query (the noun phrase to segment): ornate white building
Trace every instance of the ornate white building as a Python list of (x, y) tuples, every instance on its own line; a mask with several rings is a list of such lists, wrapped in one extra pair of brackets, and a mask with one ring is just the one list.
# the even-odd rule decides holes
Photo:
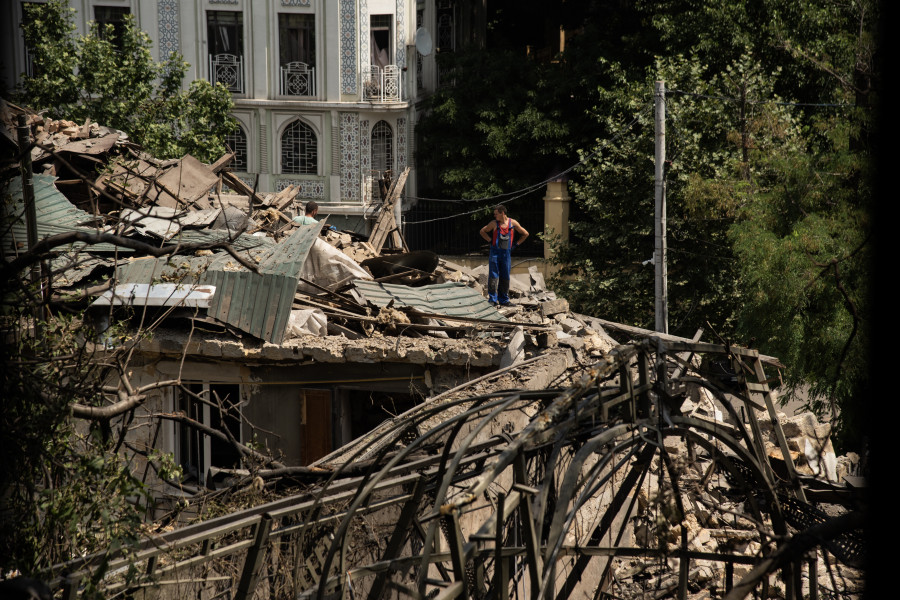
[[(185, 82), (200, 78), (222, 82), (234, 94), (234, 114), (241, 126), (228, 140), (237, 157), (232, 170), (260, 192), (275, 192), (292, 184), (300, 188), (298, 203), (315, 199), (338, 226), (361, 226), (359, 217), (372, 211), (373, 190), (378, 201), (377, 185), (372, 184), (385, 169), (399, 174), (406, 166), (412, 167), (405, 194), (414, 196), (417, 188), (413, 157), (417, 103), (436, 87), (438, 78), (433, 53), (425, 57), (416, 50), (416, 30), (426, 29), (437, 51), (453, 51), (459, 36), (457, 24), (462, 7), (454, 0), (68, 0), (75, 9), (79, 32), (85, 33), (91, 20), (114, 23), (130, 12), (139, 26), (153, 38), (155, 59), (162, 60), (177, 50), (191, 66)], [(8, 86), (30, 67), (20, 27), (24, 1), (8, 0), (5, 22), (3, 74)], [(350, 222), (340, 222), (338, 215), (346, 215)]]

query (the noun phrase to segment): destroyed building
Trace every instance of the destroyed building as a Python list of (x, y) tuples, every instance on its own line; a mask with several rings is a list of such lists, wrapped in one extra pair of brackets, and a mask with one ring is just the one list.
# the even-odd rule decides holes
[[(239, 443), (259, 443), (290, 465), (305, 465), (431, 396), (495, 369), (525, 353), (523, 332), (511, 354), (509, 332), (517, 328), (546, 345), (553, 329), (542, 321), (566, 310), (565, 303), (544, 289), (542, 276), (535, 270), (516, 281), (523, 300), (518, 312), (504, 314), (486, 301), (477, 276), (430, 253), (407, 251), (392, 210), (407, 180), (408, 169), (396, 179), (367, 237), (326, 224), (300, 225), (289, 217), (298, 188), (261, 196), (243, 185), (227, 168), (234, 155), (207, 166), (188, 155), (178, 160), (158, 161), (130, 143), (125, 135), (93, 123), (80, 126), (27, 115), (38, 145), (32, 152), (37, 238), (69, 233), (74, 241), (54, 248), (46, 289), (55, 301), (85, 307), (85, 321), (97, 334), (97, 343), (113, 345), (110, 324), (123, 320), (139, 333), (144, 321), (158, 321), (150, 336), (134, 333), (130, 383), (138, 387), (176, 379), (194, 391), (239, 406), (246, 423), (233, 413), (225, 422), (207, 407), (170, 387), (156, 390), (143, 402), (150, 412), (184, 413), (203, 426), (228, 428)], [(145, 444), (175, 455), (196, 486), (205, 487), (210, 469), (230, 469), (239, 461), (228, 444), (168, 422)], [(3, 251), (8, 262), (29, 248), (21, 176), (9, 179)], [(6, 117), (9, 134), (18, 109), (9, 107)], [(226, 184), (240, 189), (245, 195), (224, 193)], [(118, 243), (102, 242), (103, 235), (116, 236)], [(74, 239), (80, 235), (99, 243), (89, 244)], [(153, 248), (164, 253), (155, 257), (146, 250)], [(522, 310), (530, 305), (543, 314)]]
[[(285, 211), (297, 189), (268, 194), (224, 194), (231, 155), (207, 166), (190, 157), (160, 162), (101, 125), (52, 122), (5, 106), (7, 130), (22, 114), (27, 132), (40, 142), (32, 151), (33, 179), (6, 171), (2, 247), (7, 274), (21, 267), (30, 250), (46, 258), (41, 290), (50, 305), (84, 309), (86, 343), (99, 358), (127, 347), (127, 367), (114, 374), (125, 397), (110, 392), (103, 404), (73, 406), (75, 416), (97, 418), (124, 402), (140, 423), (125, 441), (126, 452), (171, 452), (185, 474), (179, 483), (148, 475), (172, 523), (131, 549), (81, 556), (44, 574), (53, 589), (73, 598), (84, 592), (83, 579), (99, 572), (104, 593), (151, 597), (525, 597), (783, 598), (857, 596), (861, 593), (860, 487), (855, 456), (836, 457), (825, 426), (809, 414), (789, 418), (777, 411), (778, 360), (750, 349), (659, 334), (569, 312), (566, 302), (547, 290), (537, 269), (514, 280), (515, 307), (498, 309), (486, 302), (478, 274), (435, 257), (408, 252), (393, 215), (407, 173), (393, 181), (369, 235), (295, 223)], [(212, 488), (233, 489), (260, 499), (244, 510), (200, 522), (191, 496)], [(29, 189), (33, 189), (34, 219), (28, 219)], [(280, 485), (281, 498), (263, 495)]]

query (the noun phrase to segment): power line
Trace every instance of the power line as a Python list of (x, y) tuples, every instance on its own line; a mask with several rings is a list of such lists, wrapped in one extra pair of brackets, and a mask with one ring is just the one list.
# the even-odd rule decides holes
[[(517, 190), (478, 198), (463, 198), (455, 199), (422, 197), (418, 196), (403, 196), (407, 200), (416, 200), (460, 204), (464, 203), (511, 202), (517, 200), (542, 187), (586, 163), (612, 143), (616, 141), (627, 133), (638, 121), (640, 117), (640, 112), (630, 122), (621, 128), (616, 134), (604, 141), (591, 152), (572, 165), (556, 174), (544, 180)], [(785, 106), (830, 108), (869, 108), (851, 104), (781, 102), (772, 100), (756, 101), (743, 100), (749, 104), (769, 104)], [(666, 94), (678, 93), (682, 95), (731, 102), (741, 102), (740, 98), (718, 95), (703, 94), (681, 90), (676, 88), (668, 88)], [(405, 221), (407, 225), (421, 224), (440, 221), (473, 214), (482, 211), (486, 207), (482, 206), (473, 210), (456, 213), (447, 216), (415, 221)], [(653, 104), (647, 104), (644, 109), (651, 108)]]
[(455, 203), (483, 202), (499, 200), (509, 196), (518, 195), (510, 199), (516, 199), (536, 189), (538, 189), (566, 174), (585, 163), (602, 150), (609, 144), (621, 137), (639, 120), (639, 116), (635, 116), (633, 120), (618, 131), (615, 135), (608, 139), (603, 141), (601, 145), (593, 151), (574, 164), (554, 175), (542, 181), (517, 190), (479, 198), (467, 198), (455, 199), (420, 197), (418, 196), (405, 196), (406, 199), (440, 202)]
[[(472, 199), (443, 199), (412, 196), (403, 196), (408, 200), (417, 200), (456, 203), (489, 202), (505, 198), (505, 202), (512, 202), (544, 186), (584, 164), (598, 154), (609, 145), (623, 136), (638, 122), (641, 115), (637, 114), (628, 124), (624, 126), (612, 137), (604, 141), (594, 150), (572, 165), (555, 175), (544, 180), (521, 189), (492, 196)], [(415, 221), (405, 221), (405, 225), (421, 224), (451, 219), (461, 216), (470, 215), (481, 211), (486, 207), (482, 206), (473, 210), (437, 218)]]

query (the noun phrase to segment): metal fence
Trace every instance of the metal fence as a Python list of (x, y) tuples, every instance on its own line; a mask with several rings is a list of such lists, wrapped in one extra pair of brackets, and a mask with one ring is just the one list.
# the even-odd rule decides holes
[[(150, 537), (138, 545), (80, 557), (38, 575), (67, 600), (99, 594), (156, 598), (380, 598), (384, 597), (499, 598), (636, 597), (636, 592), (685, 598), (703, 566), (717, 593), (730, 598), (769, 597), (770, 574), (780, 573), (784, 598), (818, 597), (818, 546), (849, 567), (859, 568), (864, 556), (860, 510), (831, 519), (811, 503), (815, 497), (854, 506), (850, 493), (797, 473), (779, 420), (767, 368), (779, 367), (778, 361), (741, 347), (680, 341), (655, 337), (613, 348), (565, 389), (496, 391), (472, 397), (473, 387), (440, 395), (399, 416), (296, 474), (312, 484), (306, 492)], [(759, 550), (745, 551), (725, 542), (705, 550), (688, 537), (688, 523), (700, 520), (744, 534), (736, 540), (759, 539)], [(634, 584), (601, 573), (620, 573), (637, 559), (657, 566)], [(734, 382), (710, 372), (704, 365), (724, 360), (737, 375)], [(765, 444), (757, 409), (771, 425), (778, 443), (773, 451)], [(676, 411), (702, 389), (709, 410)], [(505, 429), (511, 423), (519, 423), (510, 433), (479, 438), (480, 432)], [(832, 586), (841, 575), (835, 562), (828, 571)], [(808, 595), (803, 592), (802, 571), (812, 574)], [(516, 367), (540, 368), (541, 355)], [(642, 524), (647, 535), (630, 534), (632, 523)], [(746, 566), (739, 582), (735, 566)], [(788, 525), (802, 532), (791, 536)], [(92, 578), (96, 589), (83, 585)]]
[[(489, 208), (482, 213), (463, 214), (475, 209), (472, 204), (452, 203), (420, 200), (415, 207), (404, 213), (404, 235), (410, 250), (431, 250), (437, 253), (446, 255), (487, 254), (488, 244), (479, 236), (479, 230), (493, 218)], [(544, 230), (544, 219), (543, 202), (535, 201), (519, 206), (509, 207), (510, 216), (518, 221), (531, 235), (525, 245), (516, 250), (516, 254), (523, 256), (543, 256), (543, 245), (535, 236)]]

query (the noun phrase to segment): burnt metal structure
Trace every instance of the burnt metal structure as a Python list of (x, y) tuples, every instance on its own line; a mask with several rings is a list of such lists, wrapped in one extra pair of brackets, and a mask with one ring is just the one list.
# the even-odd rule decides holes
[[(94, 583), (109, 595), (178, 586), (177, 595), (291, 598), (532, 598), (603, 597), (614, 583), (614, 559), (628, 557), (655, 560), (666, 576), (654, 579), (653, 597), (686, 597), (699, 560), (720, 565), (726, 598), (742, 598), (769, 584), (768, 574), (779, 570), (789, 598), (801, 598), (800, 570), (807, 564), (813, 581), (817, 547), (824, 545), (844, 562), (858, 565), (863, 550), (852, 533), (860, 524), (856, 512), (834, 520), (820, 517), (806, 500), (805, 479), (796, 473), (778, 420), (764, 360), (755, 350), (712, 344), (649, 340), (619, 346), (581, 375), (571, 387), (536, 391), (504, 390), (473, 395), (473, 386), (452, 390), (412, 409), (316, 463), (304, 476), (318, 480), (302, 494), (156, 536), (127, 552), (86, 557), (57, 567), (51, 586), (69, 599), (79, 596), (85, 579), (104, 570)], [(743, 533), (760, 545), (753, 556), (726, 549), (706, 553), (691, 546), (685, 520), (702, 511), (706, 523), (742, 520), (750, 524)], [(702, 388), (725, 418), (682, 411), (686, 398)], [(757, 412), (769, 413), (781, 456), (767, 456)], [(742, 514), (733, 514), (713, 495), (742, 503)], [(724, 362), (726, 376), (714, 375), (707, 366)], [(740, 581), (735, 581), (734, 565), (751, 566)], [(792, 535), (789, 525), (809, 535)]]

